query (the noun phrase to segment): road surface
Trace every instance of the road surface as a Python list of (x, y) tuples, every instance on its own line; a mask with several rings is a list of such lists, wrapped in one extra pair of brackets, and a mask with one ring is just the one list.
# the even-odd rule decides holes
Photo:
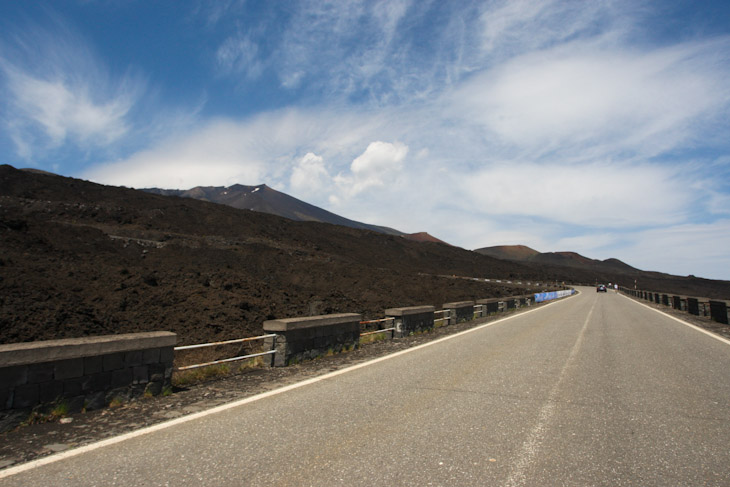
[(522, 313), (446, 339), (333, 374), (284, 391), (257, 396), (209, 414), (124, 439), (61, 454), (48, 464), (27, 464), (0, 472), (0, 486), (183, 486), (429, 485), (488, 486), (606, 485), (675, 486), (730, 485), (730, 343), (701, 332), (620, 295), (582, 287), (580, 295)]

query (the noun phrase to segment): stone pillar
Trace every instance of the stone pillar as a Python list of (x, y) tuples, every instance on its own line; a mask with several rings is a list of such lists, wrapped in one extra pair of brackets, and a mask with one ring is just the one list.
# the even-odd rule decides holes
[(693, 314), (699, 316), (700, 314), (699, 306), (699, 302), (697, 298), (688, 297), (687, 300), (687, 311), (691, 314)]
[(481, 299), (476, 301), (476, 304), (483, 305), (485, 310), (485, 316), (495, 314), (499, 312), (499, 306), (500, 298), (491, 298), (489, 299)]
[(448, 324), (452, 325), (466, 321), (472, 320), (474, 317), (474, 301), (463, 301), (459, 302), (453, 302), (444, 304), (443, 309), (449, 311), (449, 319)]
[(434, 306), (417, 306), (413, 307), (391, 308), (385, 310), (386, 318), (394, 318), (394, 325), (396, 329), (394, 335), (395, 338), (401, 338), (416, 332), (430, 330), (434, 328), (434, 314), (435, 310)]
[(285, 366), (303, 361), (312, 359), (332, 353), (337, 353), (357, 348), (359, 344), (361, 315), (353, 313), (336, 314), (297, 318), (270, 320), (264, 322), (263, 329), (268, 333), (275, 333), (276, 337), (266, 339), (265, 347), (271, 347), (273, 342), (276, 351), (273, 362), (273, 366)]
[(713, 320), (724, 324), (728, 324), (728, 309), (726, 301), (717, 301), (713, 300), (709, 302), (710, 306), (711, 316)]

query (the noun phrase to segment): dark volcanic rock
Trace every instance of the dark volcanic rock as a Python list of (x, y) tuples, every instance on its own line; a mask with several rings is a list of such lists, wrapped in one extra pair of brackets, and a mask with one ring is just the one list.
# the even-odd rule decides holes
[(379, 318), (387, 307), (429, 304), (437, 306), (450, 301), (522, 293), (509, 285), (492, 285), (471, 280), (446, 278), (437, 275), (490, 277), (506, 275), (514, 270), (514, 265), (445, 245), (413, 242), (404, 238), (328, 224), (297, 222), (270, 215), (196, 200), (163, 196), (122, 188), (105, 186), (74, 179), (0, 166), (0, 339), (3, 343), (166, 329), (179, 334), (181, 344), (257, 335), (266, 319), (355, 311), (369, 318)]

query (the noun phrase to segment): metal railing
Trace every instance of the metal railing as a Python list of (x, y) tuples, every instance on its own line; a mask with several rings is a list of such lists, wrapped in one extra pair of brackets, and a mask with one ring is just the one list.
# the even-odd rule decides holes
[[(360, 337), (373, 335), (387, 332), (391, 332), (391, 339), (394, 338), (396, 327), (390, 327), (388, 328), (378, 329), (373, 331), (369, 331), (360, 333)], [(391, 317), (392, 318), (386, 318), (374, 320), (361, 321), (360, 324), (365, 326), (375, 324), (385, 323), (390, 322), (394, 323), (395, 319)]]
[[(440, 323), (442, 324), (438, 326), (443, 326), (445, 321), (447, 323), (450, 318), (450, 310), (446, 309), (442, 310), (434, 311), (434, 326), (436, 326), (436, 322), (442, 322)], [(435, 316), (440, 314), (442, 317), (440, 318), (436, 318)]]
[[(275, 341), (272, 341), (272, 349), (268, 351), (245, 355), (198, 364), (189, 365), (175, 368), (175, 370), (181, 371), (213, 365), (228, 362), (243, 360), (276, 353), (275, 346)], [(276, 337), (276, 334), (269, 334), (267, 335), (238, 339), (184, 346), (174, 347), (175, 352), (184, 350), (188, 350), (207, 347), (226, 345), (230, 344), (247, 342), (269, 338)]]

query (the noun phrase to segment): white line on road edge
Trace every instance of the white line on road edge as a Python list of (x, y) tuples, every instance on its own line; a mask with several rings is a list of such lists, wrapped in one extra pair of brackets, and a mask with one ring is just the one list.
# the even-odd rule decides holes
[(535, 309), (516, 314), (432, 341), (359, 364), (283, 387), (216, 407), (208, 410), (195, 413), (100, 441), (38, 459), (0, 471), (0, 479), (88, 452), (171, 427), (241, 406), (318, 382), (409, 353), (491, 326), (531, 313), (540, 311), (550, 306), (564, 302), (563, 298)]
[(645, 307), (651, 310), (661, 314), (669, 318), (694, 329), (709, 336), (718, 340), (730, 346), (730, 340), (723, 337), (714, 333), (708, 331), (698, 326), (683, 320), (667, 313), (663, 311), (652, 307), (644, 303), (635, 300), (625, 295), (621, 294), (621, 296), (628, 300), (637, 304)]

